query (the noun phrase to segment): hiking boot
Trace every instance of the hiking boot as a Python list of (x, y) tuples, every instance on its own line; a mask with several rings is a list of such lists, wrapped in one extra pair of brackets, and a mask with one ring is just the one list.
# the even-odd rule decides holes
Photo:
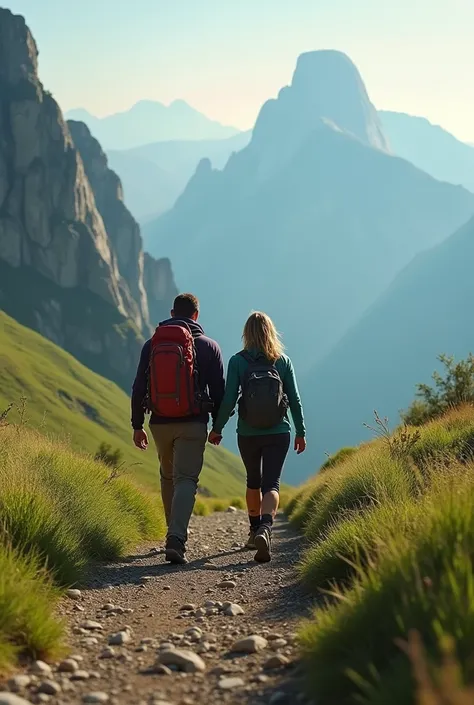
[(254, 557), (255, 561), (264, 563), (271, 561), (271, 530), (268, 526), (264, 525), (257, 530), (254, 541), (257, 552)]
[(169, 536), (166, 541), (165, 554), (165, 560), (173, 564), (177, 564), (182, 565), (187, 564), (187, 560), (185, 556), (186, 551), (184, 542), (177, 537), (173, 536)]
[(252, 528), (250, 528), (248, 539), (244, 546), (245, 549), (252, 550), (256, 549), (255, 541), (256, 529)]

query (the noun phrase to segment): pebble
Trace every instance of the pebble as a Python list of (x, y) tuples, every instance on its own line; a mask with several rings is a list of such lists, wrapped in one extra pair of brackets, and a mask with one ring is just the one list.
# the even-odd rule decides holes
[(143, 674), (158, 675), (172, 675), (172, 670), (165, 665), (160, 663), (156, 663), (142, 671)]
[(83, 696), (82, 702), (89, 704), (100, 704), (109, 702), (109, 697), (107, 693), (103, 692), (92, 692)]
[(40, 660), (33, 662), (31, 669), (31, 671), (39, 675), (52, 675), (52, 668), (46, 663)]
[(231, 505), (227, 509), (227, 513), (235, 513), (237, 512), (237, 508)]
[(187, 603), (180, 607), (180, 611), (195, 611), (196, 609), (196, 605), (191, 603)]
[(103, 650), (99, 656), (99, 659), (110, 659), (115, 657), (116, 653), (114, 649), (110, 646), (108, 646)]
[(288, 645), (288, 643), (285, 639), (281, 638), (273, 640), (270, 644), (270, 648), (273, 650), (277, 650), (283, 648)]
[(271, 657), (267, 660), (263, 666), (264, 670), (273, 670), (284, 667), (290, 663), (289, 659), (282, 655), (277, 654)]
[(73, 659), (66, 659), (62, 661), (61, 661), (58, 666), (58, 671), (61, 672), (65, 672), (72, 673), (78, 670), (78, 663)]
[(238, 585), (237, 584), (235, 581), (231, 580), (224, 580), (217, 585), (217, 588), (234, 588)]
[(227, 690), (233, 690), (239, 688), (244, 687), (245, 684), (242, 678), (236, 677), (232, 677), (228, 678), (224, 678), (219, 681), (218, 685), (220, 689)]
[(109, 611), (114, 609), (114, 605), (111, 603), (105, 603), (101, 608), (102, 611)]
[(210, 562), (203, 564), (202, 569), (207, 570), (220, 570), (219, 566), (217, 566), (214, 564)]
[(98, 622), (92, 620), (88, 620), (86, 621), (80, 625), (81, 628), (90, 631), (102, 631), (103, 629), (103, 625)]
[(187, 637), (191, 642), (195, 642), (199, 641), (202, 637), (203, 633), (201, 629), (197, 627), (194, 627), (187, 630), (186, 630), (185, 634)]
[(14, 694), (9, 692), (0, 692), (0, 705), (31, 705), (30, 701), (25, 700), (25, 699)]
[(38, 689), (38, 693), (42, 693), (48, 695), (56, 695), (61, 692), (61, 686), (54, 681), (50, 680), (46, 680), (41, 682)]
[(170, 649), (168, 650), (161, 651), (158, 656), (158, 662), (167, 666), (175, 666), (177, 669), (186, 673), (204, 672), (207, 666), (200, 656), (189, 650)]
[(167, 585), (165, 585), (164, 587), (163, 585), (163, 590), (165, 591), (169, 591), (171, 590), (171, 586)]
[(112, 634), (108, 637), (108, 644), (112, 646), (117, 645), (122, 645), (126, 644), (130, 642), (132, 637), (128, 630), (123, 630), (116, 633)]
[(231, 653), (249, 653), (247, 654), (257, 653), (265, 649), (268, 644), (267, 640), (260, 636), (256, 635), (252, 635), (234, 643), (231, 649)]
[(78, 670), (71, 675), (71, 680), (76, 681), (82, 681), (89, 680), (90, 676), (89, 672), (88, 672), (84, 670)]
[(91, 647), (96, 645), (99, 643), (97, 638), (95, 637), (85, 637), (87, 638), (83, 638), (80, 642), (80, 644), (87, 647)]
[(25, 688), (29, 686), (31, 682), (30, 676), (21, 674), (13, 677), (9, 680), (7, 684), (11, 692), (18, 692)]
[(240, 605), (233, 603), (225, 607), (223, 611), (226, 616), (236, 616), (241, 615), (245, 613), (243, 609)]
[(74, 600), (80, 600), (82, 595), (81, 591), (77, 589), (70, 589), (66, 591), (66, 596), (71, 599)]

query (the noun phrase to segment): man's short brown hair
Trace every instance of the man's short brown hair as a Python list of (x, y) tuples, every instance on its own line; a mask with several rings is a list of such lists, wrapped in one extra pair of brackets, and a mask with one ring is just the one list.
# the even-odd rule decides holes
[(174, 316), (179, 318), (180, 317), (191, 318), (195, 314), (199, 312), (199, 302), (196, 296), (190, 293), (179, 294), (174, 300), (173, 309)]

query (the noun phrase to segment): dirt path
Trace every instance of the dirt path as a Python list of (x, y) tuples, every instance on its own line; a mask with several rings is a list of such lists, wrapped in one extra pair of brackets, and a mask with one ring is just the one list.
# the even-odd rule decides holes
[[(294, 635), (299, 620), (311, 609), (312, 601), (297, 583), (295, 569), (301, 547), (300, 537), (280, 517), (275, 528), (274, 559), (271, 564), (259, 565), (253, 561), (253, 553), (241, 550), (247, 531), (246, 515), (240, 511), (193, 518), (189, 546), (189, 566), (172, 568), (165, 563), (161, 550), (150, 547), (125, 562), (96, 567), (79, 599), (66, 599), (61, 608), (69, 623), (70, 662), (62, 663), (63, 672), (54, 664), (52, 672), (33, 677), (33, 682), (11, 684), (28, 703), (47, 702), (56, 705), (102, 702), (112, 705), (188, 705), (204, 703), (292, 705), (307, 702), (299, 687), (297, 651)], [(259, 636), (248, 648), (263, 646), (260, 652), (248, 654), (234, 653), (232, 648), (239, 640), (254, 635)], [(239, 606), (245, 613), (229, 616), (216, 603), (232, 603)], [(180, 650), (186, 650), (185, 667), (194, 673), (178, 671)], [(126, 644), (109, 646), (110, 636), (120, 632)]]

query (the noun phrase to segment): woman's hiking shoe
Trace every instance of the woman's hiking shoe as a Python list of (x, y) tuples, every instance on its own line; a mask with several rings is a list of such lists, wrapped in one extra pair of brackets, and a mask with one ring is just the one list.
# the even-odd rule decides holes
[(256, 533), (255, 538), (255, 545), (257, 552), (254, 557), (255, 561), (264, 563), (271, 561), (271, 530), (266, 526), (261, 526)]
[(244, 546), (245, 549), (252, 550), (256, 549), (255, 540), (256, 530), (252, 528), (251, 528), (249, 532), (249, 536), (247, 541)]
[(173, 564), (177, 564), (182, 565), (187, 564), (187, 560), (185, 556), (185, 546), (184, 542), (177, 537), (173, 536), (169, 536), (166, 541), (165, 554), (165, 560)]

